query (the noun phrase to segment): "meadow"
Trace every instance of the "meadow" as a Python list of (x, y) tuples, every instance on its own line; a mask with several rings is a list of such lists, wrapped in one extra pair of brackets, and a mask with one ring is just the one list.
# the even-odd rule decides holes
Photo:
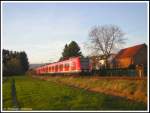
[(50, 76), (45, 75), (43, 76), (35, 76), (35, 78), (39, 78), (45, 80), (64, 84), (75, 87), (80, 88), (87, 89), (85, 90), (96, 92), (108, 94), (116, 96), (124, 97), (128, 99), (140, 102), (144, 102), (146, 105), (147, 101), (147, 78), (145, 77), (141, 78), (137, 77), (121, 76), (123, 77), (115, 76), (104, 76), (106, 77), (100, 76), (75, 76), (77, 75), (71, 76)]
[[(17, 110), (30, 110), (28, 111), (35, 110), (145, 110), (147, 109), (147, 105), (145, 103), (141, 102), (131, 101), (131, 100), (116, 96), (108, 95), (101, 93), (90, 91), (84, 88), (73, 87), (71, 86), (57, 81), (56, 83), (56, 78), (54, 77), (46, 81), (42, 79), (38, 79), (31, 76), (25, 75), (21, 75), (23, 76), (18, 76), (8, 77), (3, 80), (2, 94), (3, 100), (3, 110), (15, 110), (16, 106), (14, 106), (14, 103), (12, 99), (12, 80), (14, 80), (15, 85), (16, 97), (18, 106)], [(70, 80), (68, 78), (67, 81), (71, 81), (72, 81), (70, 77)], [(75, 78), (77, 79), (81, 79), (80, 76), (79, 78)]]

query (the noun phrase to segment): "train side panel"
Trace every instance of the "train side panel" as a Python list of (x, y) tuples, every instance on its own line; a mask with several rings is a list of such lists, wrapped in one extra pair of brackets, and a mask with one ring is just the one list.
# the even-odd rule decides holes
[(36, 73), (39, 74), (45, 74), (60, 73), (77, 73), (85, 71), (86, 72), (90, 70), (90, 66), (89, 59), (85, 58), (75, 57), (77, 58), (71, 58), (68, 60), (63, 61), (50, 64), (36, 68)]

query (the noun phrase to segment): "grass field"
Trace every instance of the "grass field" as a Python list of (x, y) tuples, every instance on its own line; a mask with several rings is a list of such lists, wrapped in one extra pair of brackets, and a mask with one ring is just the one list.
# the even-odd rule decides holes
[[(147, 81), (146, 77), (141, 79), (142, 78), (134, 77), (116, 77), (111, 76), (107, 77), (95, 76), (77, 76), (79, 77), (73, 76), (53, 76), (47, 75), (49, 76), (43, 75), (45, 76), (38, 76), (38, 78), (43, 79), (49, 81), (66, 84), (67, 85), (73, 86), (75, 87), (87, 89), (87, 90), (97, 92), (114, 95), (117, 96), (126, 97), (124, 98), (130, 99), (135, 101), (147, 103)], [(36, 77), (37, 79), (37, 76)]]
[(3, 109), (6, 110), (12, 110), (13, 106), (11, 91), (11, 85), (12, 77), (15, 81), (16, 91), (17, 100), (19, 105), (19, 109), (22, 110), (146, 110), (147, 108), (145, 104), (143, 103), (136, 102), (127, 100), (123, 98), (103, 94), (89, 91), (83, 89), (72, 87), (51, 81), (46, 81), (38, 79), (31, 78), (30, 76), (15, 76), (7, 78), (4, 82), (3, 80)]

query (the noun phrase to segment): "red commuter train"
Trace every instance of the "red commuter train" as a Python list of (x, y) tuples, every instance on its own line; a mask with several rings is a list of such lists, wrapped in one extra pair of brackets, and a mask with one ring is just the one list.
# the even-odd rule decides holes
[(58, 74), (63, 73), (61, 74), (66, 73), (80, 73), (84, 72), (88, 73), (91, 72), (92, 67), (91, 66), (89, 59), (90, 58), (73, 57), (75, 58), (70, 58), (70, 59), (58, 62), (56, 62), (45, 65), (38, 67), (34, 70), (37, 72), (35, 73), (39, 75), (42, 74), (56, 74), (60, 73)]

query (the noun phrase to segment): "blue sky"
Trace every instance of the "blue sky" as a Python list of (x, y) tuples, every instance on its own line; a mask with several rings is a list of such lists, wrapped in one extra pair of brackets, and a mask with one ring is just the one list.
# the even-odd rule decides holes
[(77, 42), (81, 48), (84, 55), (91, 54), (87, 50), (84, 45), (88, 40), (88, 33), (93, 25), (100, 25), (113, 24), (118, 25), (126, 34), (127, 41), (124, 47), (132, 46), (137, 44), (146, 43), (148, 44), (147, 40), (147, 4), (145, 3), (3, 3), (3, 16), (2, 14), (3, 22), (3, 48), (11, 50), (22, 51), (24, 50), (27, 53), (30, 63), (41, 63), (57, 61), (60, 57), (65, 44), (69, 43), (73, 40)]

